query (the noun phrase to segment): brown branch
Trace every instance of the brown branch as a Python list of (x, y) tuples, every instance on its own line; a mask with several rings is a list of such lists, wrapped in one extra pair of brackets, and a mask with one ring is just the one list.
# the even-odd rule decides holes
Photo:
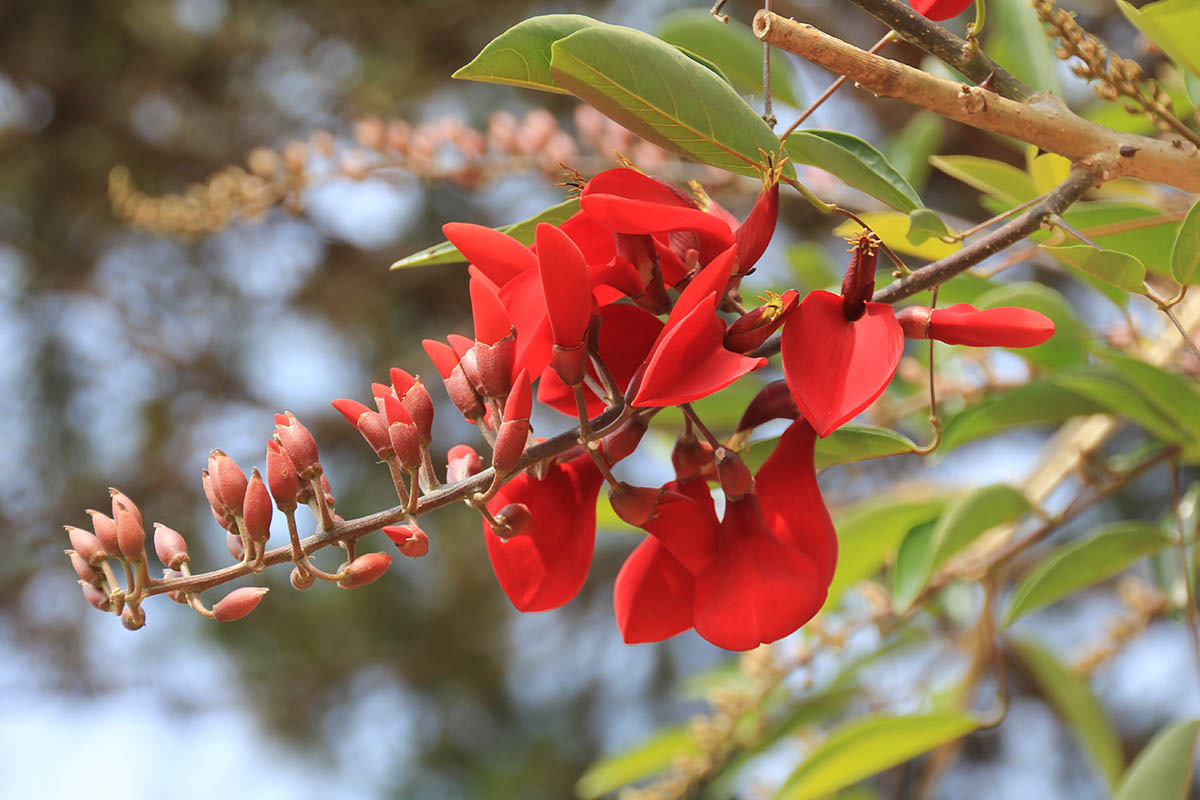
[(1124, 176), (1165, 184), (1193, 192), (1200, 192), (1200, 160), (1195, 146), (1181, 140), (1165, 141), (1118, 132), (1078, 117), (1053, 95), (1038, 95), (1024, 102), (1007, 99), (992, 91), (940, 78), (881, 56), (870, 54), (807, 25), (761, 10), (754, 17), (754, 33), (760, 39), (855, 80), (861, 86), (879, 96), (899, 99), (977, 128), (1012, 137), (1079, 162), (1101, 166), (1105, 181)]
[(972, 49), (965, 40), (913, 10), (908, 4), (899, 0), (848, 0), (893, 29), (902, 38), (952, 67), (977, 84), (985, 81), (991, 75), (995, 93), (1012, 100), (1024, 100), (1033, 96), (1036, 92), (1000, 66), (978, 48)]
[[(299, 544), (306, 555), (340, 541), (353, 541), (384, 526), (400, 522), (408, 516), (405, 505), (398, 505), (389, 509), (338, 524), (329, 529), (303, 539)], [(255, 565), (242, 563), (205, 573), (153, 582), (145, 594), (152, 595), (176, 591), (199, 592), (256, 572)], [(420, 515), (454, 503), (486, 490), (493, 480), (494, 470), (489, 468), (470, 478), (425, 494), (417, 505), (416, 515)], [(513, 474), (535, 463), (552, 458), (578, 446), (579, 430), (565, 432), (527, 449), (514, 470)], [(293, 561), (292, 548), (290, 544), (266, 552), (261, 564), (268, 566)], [(593, 430), (600, 430), (620, 419), (625, 410), (622, 404), (604, 412), (590, 421)]]

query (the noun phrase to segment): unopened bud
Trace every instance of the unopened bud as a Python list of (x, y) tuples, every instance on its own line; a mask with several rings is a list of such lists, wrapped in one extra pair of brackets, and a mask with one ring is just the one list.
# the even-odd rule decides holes
[(270, 525), (274, 510), (271, 498), (258, 470), (254, 468), (245, 493), (243, 512), (244, 523), (252, 541), (262, 543), (268, 540), (270, 533)]
[(945, 308), (935, 309), (930, 312), (929, 336), (945, 343), (973, 346), (997, 346), (1019, 348), (1036, 346), (1048, 340), (1055, 332), (1054, 322), (1046, 316), (1031, 309), (1019, 307), (1001, 307), (979, 310), (967, 304), (959, 304)]
[(739, 456), (732, 451), (720, 446), (715, 452), (717, 473), (722, 489), (729, 500), (739, 500), (754, 489), (754, 480), (749, 470)]
[(414, 558), (422, 557), (427, 554), (429, 547), (428, 537), (418, 526), (409, 524), (398, 526), (384, 526), (382, 530), (393, 542), (403, 555)]
[(766, 422), (775, 419), (794, 419), (800, 415), (800, 410), (785, 380), (778, 380), (770, 383), (759, 391), (747, 407), (736, 428), (737, 432), (749, 431)]
[(216, 493), (209, 470), (205, 469), (202, 472), (202, 482), (205, 495), (209, 503), (214, 518), (221, 527), (228, 529), (233, 525), (232, 513)]
[(911, 339), (930, 339), (931, 308), (921, 306), (908, 306), (896, 312), (895, 316), (897, 321), (900, 325), (905, 337)]
[(243, 587), (235, 590), (216, 603), (212, 609), (213, 616), (217, 621), (224, 622), (234, 621), (243, 618), (255, 609), (263, 597), (269, 590), (262, 587)]
[(359, 588), (375, 581), (386, 572), (392, 561), (392, 556), (382, 553), (376, 552), (362, 555), (356, 558), (340, 572), (344, 577), (337, 583), (341, 588), (350, 589)]
[(508, 539), (528, 532), (533, 523), (533, 516), (528, 506), (522, 503), (513, 503), (505, 506), (494, 517), (499, 526), (492, 526), (492, 530), (500, 539)]
[(107, 612), (111, 610), (111, 603), (107, 594), (102, 590), (91, 583), (80, 580), (79, 582), (84, 596), (88, 603), (98, 610), (103, 612)]
[(301, 485), (297, 470), (291, 459), (275, 440), (270, 440), (267, 446), (266, 460), (267, 480), (270, 493), (277, 507), (284, 512), (297, 508)]
[(69, 557), (72, 567), (80, 580), (90, 584), (99, 584), (100, 577), (92, 567), (80, 554), (74, 550), (65, 550), (64, 553)]
[(477, 474), (484, 469), (484, 462), (473, 448), (467, 445), (459, 444), (450, 448), (447, 454), (447, 483), (456, 483)]
[(146, 536), (140, 520), (140, 513), (136, 512), (136, 507), (132, 510), (114, 497), (113, 507), (114, 519), (120, 552), (125, 559), (131, 562), (136, 562), (144, 559), (145, 540)]
[(110, 487), (108, 491), (112, 499), (113, 507), (115, 510), (115, 504), (119, 502), (125, 505), (128, 511), (132, 513), (137, 525), (142, 526), (144, 525), (140, 510), (137, 506), (129, 497), (119, 490)]
[(427, 389), (419, 376), (413, 378), (411, 384), (401, 392), (396, 374), (401, 370), (392, 370), (394, 388), (401, 397), (401, 401), (410, 414), (417, 429), (421, 445), (428, 446), (432, 439), (432, 426), (434, 418), (434, 405)]
[[(185, 605), (189, 604), (182, 591), (177, 590), (167, 591), (167, 595), (172, 601)], [(162, 572), (162, 580), (171, 580), (183, 577), (183, 573), (179, 570), (166, 568)]]
[(275, 415), (275, 439), (290, 458), (302, 480), (309, 480), (316, 477), (321, 471), (315, 439), (290, 411)]
[(601, 442), (600, 451), (611, 466), (615, 464), (632, 454), (637, 448), (648, 429), (648, 423), (642, 416), (634, 416), (625, 422), (618, 430), (604, 438)]
[(711, 445), (698, 439), (694, 436), (689, 435), (680, 437), (673, 448), (671, 459), (677, 479), (681, 481), (687, 481), (705, 473), (712, 468), (714, 456)]
[(226, 541), (227, 549), (231, 556), (237, 561), (243, 561), (245, 554), (244, 543), (242, 538), (239, 535), (226, 531)]
[(348, 399), (339, 399), (332, 401), (332, 405), (354, 426), (381, 459), (389, 459), (393, 454), (386, 423), (379, 413), (371, 410), (361, 403)]
[(234, 514), (240, 514), (243, 504), (248, 481), (245, 474), (232, 458), (219, 449), (214, 449), (210, 453), (208, 464), (208, 471), (213, 491), (222, 504)]
[(732, 352), (743, 353), (750, 353), (766, 341), (786, 320), (798, 303), (799, 293), (795, 290), (789, 290), (781, 296), (769, 291), (766, 296), (766, 302), (742, 316), (731, 325), (726, 332), (724, 340), (724, 347)]
[(157, 557), (169, 570), (179, 570), (180, 566), (189, 562), (189, 557), (186, 542), (182, 535), (175, 530), (160, 523), (154, 523), (154, 546)]
[(663, 489), (633, 486), (623, 483), (610, 491), (609, 497), (611, 505), (619, 517), (625, 522), (636, 527), (641, 527), (652, 517), (663, 493)]
[(312, 587), (315, 582), (315, 577), (309, 570), (298, 567), (294, 567), (290, 574), (289, 579), (292, 586), (298, 590), (305, 590)]
[(89, 508), (86, 513), (91, 517), (94, 532), (104, 551), (110, 556), (121, 556), (121, 551), (117, 536), (117, 529), (113, 519), (98, 511)]
[(121, 621), (124, 627), (129, 630), (138, 630), (145, 626), (145, 612), (139, 607), (135, 607), (131, 605), (126, 605), (121, 612)]
[(97, 537), (92, 533), (73, 526), (63, 526), (68, 534), (72, 548), (91, 566), (99, 566), (108, 555)]

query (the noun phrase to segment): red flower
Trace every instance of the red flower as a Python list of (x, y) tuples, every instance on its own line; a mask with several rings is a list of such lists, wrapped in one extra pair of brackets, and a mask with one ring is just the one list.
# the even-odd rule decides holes
[(525, 533), (504, 540), (495, 534), (485, 520), (483, 524), (489, 557), (500, 585), (515, 607), (522, 612), (543, 611), (564, 605), (576, 595), (585, 581), (592, 558), (596, 527), (595, 506), (603, 478), (589, 456), (585, 454), (561, 464), (552, 464), (543, 480), (537, 480), (523, 472), (501, 488), (488, 503), (488, 510), (496, 515), (509, 504), (520, 503), (529, 509), (533, 521)]
[(613, 598), (617, 619), (626, 642), (658, 641), (694, 625), (700, 635), (715, 645), (741, 651), (787, 636), (809, 620), (823, 605), (836, 556), (836, 541), (827, 512), (817, 490), (812, 458), (815, 436), (802, 419), (791, 426), (760, 473), (766, 493), (751, 491), (736, 499), (727, 498), (724, 516), (718, 520), (704, 480), (674, 481), (654, 495), (654, 489), (614, 492), (614, 508), (628, 521), (646, 529), (652, 536), (634, 551), (618, 576)]
[(743, 375), (766, 364), (766, 358), (749, 358), (724, 348), (726, 324), (716, 313), (718, 305), (724, 296), (733, 270), (736, 248), (731, 246), (700, 272), (680, 295), (648, 358), (646, 371), (633, 406), (670, 406), (702, 398), (727, 386)]
[(909, 0), (914, 10), (931, 20), (938, 21), (949, 19), (961, 14), (971, 4), (972, 0)]
[(979, 310), (967, 304), (959, 304), (944, 308), (931, 309), (914, 305), (901, 310), (897, 316), (907, 338), (935, 339), (946, 343), (981, 347), (986, 346), (998, 346), (1018, 348), (1036, 346), (1048, 340), (1055, 333), (1055, 325), (1051, 319), (1034, 310), (1020, 307), (1002, 307)]

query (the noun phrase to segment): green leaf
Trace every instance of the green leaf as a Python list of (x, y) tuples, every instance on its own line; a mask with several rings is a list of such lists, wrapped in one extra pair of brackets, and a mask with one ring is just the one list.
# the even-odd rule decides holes
[(828, 593), (827, 606), (833, 607), (849, 587), (877, 572), (896, 550), (904, 536), (916, 525), (934, 520), (946, 504), (945, 498), (907, 499), (903, 497), (889, 496), (856, 505), (837, 517), (835, 524), (839, 546), (839, 557)]
[(564, 94), (570, 93), (555, 81), (550, 72), (551, 48), (555, 42), (583, 29), (605, 24), (586, 16), (575, 14), (550, 14), (526, 19), (496, 37), (469, 63), (453, 73), (452, 78), (516, 86)]
[(975, 489), (951, 502), (930, 531), (926, 545), (922, 547), (913, 546), (909, 549), (914, 551), (907, 562), (904, 586), (898, 586), (895, 604), (898, 611), (907, 610), (935, 571), (951, 557), (969, 544), (981, 534), (998, 525), (1014, 521), (1029, 510), (1029, 503), (1023, 494), (1015, 488), (1002, 484), (994, 484)]
[(1179, 229), (1173, 245), (1171, 262), (1173, 275), (1180, 284), (1185, 285), (1195, 282), (1200, 275), (1200, 199), (1192, 206)]
[(624, 752), (603, 758), (592, 764), (578, 780), (575, 787), (576, 795), (585, 800), (598, 798), (615, 790), (669, 768), (678, 756), (700, 753), (685, 726), (678, 726), (665, 729), (646, 741)]
[(1095, 368), (1082, 372), (1065, 373), (1056, 377), (1056, 382), (1103, 405), (1108, 411), (1134, 421), (1148, 432), (1166, 442), (1182, 442), (1188, 438), (1175, 424), (1152, 403), (1113, 370)]
[(1169, 536), (1159, 527), (1148, 523), (1131, 521), (1109, 525), (1083, 539), (1063, 546), (1050, 555), (1022, 580), (1015, 590), (1005, 614), (1004, 624), (1009, 625), (1023, 616), (1121, 572), (1131, 564), (1160, 550), (1171, 543)]
[(945, 423), (939, 452), (948, 452), (968, 442), (1002, 433), (1011, 429), (1020, 427), (1056, 424), (1075, 416), (1105, 413), (1105, 406), (1051, 379), (1028, 383), (1003, 392), (995, 392), (968, 406)]
[(913, 526), (906, 534), (898, 547), (894, 564), (892, 568), (892, 593), (897, 609), (901, 604), (899, 598), (906, 598), (905, 607), (909, 606), (919, 594), (928, 577), (928, 558), (933, 531), (937, 520), (930, 520)]
[(1197, 741), (1200, 736), (1200, 720), (1191, 720), (1174, 724), (1159, 731), (1139, 754), (1123, 778), (1116, 794), (1116, 800), (1185, 800), (1191, 785), (1195, 761)]
[(618, 26), (585, 28), (552, 44), (551, 74), (560, 85), (636, 134), (667, 149), (702, 162), (740, 174), (755, 175), (754, 165), (763, 160), (759, 150), (777, 154), (780, 144), (772, 131), (728, 83), (663, 41), (642, 32)]
[(795, 161), (824, 169), (850, 185), (901, 211), (907, 212), (925, 207), (919, 195), (909, 184), (902, 174), (891, 165), (883, 154), (862, 139), (839, 131), (805, 129), (794, 131), (788, 138), (786, 148), (788, 156)]
[[(579, 199), (568, 200), (550, 207), (528, 219), (497, 228), (523, 244), (533, 244), (537, 225), (542, 222), (557, 226), (579, 211)], [(450, 263), (461, 263), (467, 261), (450, 242), (446, 241), (430, 247), (397, 261), (391, 265), (390, 269), (394, 269)]]
[[(1179, 223), (1173, 220), (1161, 209), (1145, 203), (1099, 200), (1075, 204), (1062, 215), (1065, 221), (1091, 238), (1102, 248), (1127, 253), (1139, 259), (1151, 270), (1166, 274), (1167, 257), (1179, 229)], [(1162, 220), (1157, 224), (1111, 233), (1100, 233), (1105, 227), (1157, 220)], [(1041, 241), (1050, 236), (1050, 232), (1044, 231), (1034, 235), (1035, 241)]]
[(1122, 355), (1114, 352), (1105, 352), (1105, 357), (1125, 380), (1145, 397), (1163, 414), (1178, 426), (1185, 438), (1181, 441), (1192, 443), (1195, 447), (1200, 441), (1200, 392), (1191, 381), (1141, 360)]
[[(729, 79), (735, 89), (744, 94), (761, 96), (763, 83), (762, 76), (763, 48), (748, 26), (733, 20), (724, 25), (707, 11), (698, 8), (675, 12), (662, 19), (656, 32), (662, 40), (712, 61)], [(800, 106), (800, 101), (794, 90), (789, 72), (789, 64), (782, 58), (776, 57), (772, 64), (772, 92), (774, 97), (793, 106)]]
[(952, 235), (951, 231), (937, 213), (925, 208), (913, 210), (909, 214), (909, 229), (906, 235), (907, 240), (915, 245), (919, 245), (931, 238), (938, 238)]
[(839, 464), (871, 459), (912, 452), (917, 445), (906, 437), (892, 430), (875, 426), (845, 425), (823, 439), (817, 441), (815, 451), (815, 466), (819, 469)]
[(1039, 195), (1032, 177), (1025, 172), (1004, 162), (973, 156), (933, 156), (929, 163), (946, 174), (1012, 207), (1033, 199)]
[(1139, 259), (1126, 253), (1110, 250), (1102, 250), (1085, 244), (1076, 244), (1052, 247), (1042, 245), (1042, 249), (1065, 263), (1075, 267), (1107, 283), (1133, 293), (1143, 292), (1146, 272), (1145, 267)]
[(1092, 334), (1077, 317), (1061, 293), (1041, 283), (1029, 282), (1017, 282), (994, 288), (976, 298), (973, 304), (982, 309), (1010, 306), (1026, 307), (1044, 314), (1055, 323), (1055, 333), (1047, 342), (1034, 347), (1011, 349), (1017, 354), (1031, 362), (1057, 369), (1084, 364), (1087, 360), (1087, 346)]
[(929, 111), (922, 110), (914, 114), (903, 128), (887, 142), (886, 153), (889, 160), (911, 185), (919, 189), (924, 187), (928, 180), (930, 169), (929, 158), (939, 151), (945, 136), (945, 127), (941, 117)]
[(1196, 35), (1200, 28), (1200, 5), (1193, 0), (1163, 0), (1145, 5), (1139, 9), (1124, 0), (1117, 0), (1117, 5), (1129, 21), (1182, 68), (1195, 75), (1200, 75), (1200, 38)]
[(981, 723), (972, 717), (953, 713), (933, 713), (907, 716), (872, 716), (856, 720), (840, 727), (806, 759), (788, 779), (776, 795), (776, 800), (812, 800), (849, 786), (865, 778), (960, 738), (978, 728)]
[[(930, 261), (937, 260), (961, 249), (961, 242), (948, 243), (935, 239), (929, 239), (919, 244), (915, 244), (908, 239), (910, 219), (905, 213), (890, 212), (866, 212), (858, 215), (878, 236), (886, 244), (896, 252)], [(860, 230), (859, 224), (851, 219), (835, 227), (833, 234), (841, 236), (849, 236)]]
[(1085, 680), (1077, 676), (1050, 652), (1032, 641), (1012, 641), (1013, 645), (1041, 690), (1071, 729), (1086, 753), (1111, 789), (1116, 787), (1125, 765), (1121, 743), (1104, 710)]

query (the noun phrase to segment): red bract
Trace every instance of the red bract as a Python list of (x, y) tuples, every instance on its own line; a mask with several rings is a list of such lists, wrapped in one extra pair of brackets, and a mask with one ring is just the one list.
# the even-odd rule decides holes
[(370, 409), (360, 402), (349, 399), (337, 399), (331, 403), (359, 432), (380, 458), (385, 459), (389, 458), (394, 454), (388, 435), (387, 425), (382, 415)]
[(531, 429), (529, 419), (532, 408), (532, 390), (529, 376), (522, 371), (514, 383), (513, 389), (504, 406), (503, 421), (499, 427), (493, 451), (492, 464), (500, 474), (508, 473), (515, 467), (523, 452)]
[(782, 362), (787, 383), (801, 411), (820, 436), (824, 437), (865, 409), (883, 392), (899, 364), (904, 336), (889, 305), (871, 302), (866, 303), (862, 317), (852, 321), (845, 318), (842, 296), (815, 290), (807, 295), (785, 325), (782, 336)]
[(536, 268), (536, 259), (533, 253), (524, 245), (502, 232), (483, 226), (466, 223), (448, 223), (443, 226), (443, 232), (470, 263), (476, 265), (496, 286), (501, 286), (522, 273)]
[(744, 274), (757, 263), (773, 236), (778, 217), (778, 204), (779, 192), (778, 175), (772, 172), (765, 181), (763, 190), (747, 218), (735, 231), (735, 240), (737, 248), (735, 260), (735, 274)]
[(541, 222), (536, 228), (536, 242), (539, 274), (555, 345), (564, 348), (574, 348), (582, 344), (591, 318), (592, 300), (587, 264), (578, 246), (563, 231)]
[(730, 247), (698, 274), (681, 294), (648, 358), (646, 371), (633, 406), (668, 406), (700, 399), (727, 386), (747, 373), (766, 364), (766, 358), (748, 358), (723, 347), (726, 325), (716, 312), (719, 302), (724, 296), (734, 264), (735, 248)]
[(282, 511), (294, 510), (298, 504), (297, 498), (301, 490), (300, 481), (295, 467), (287, 453), (282, 449), (277, 441), (271, 440), (267, 444), (266, 463), (268, 487), (277, 507)]
[(321, 472), (316, 443), (310, 432), (298, 420), (290, 411), (275, 415), (275, 439), (290, 458), (302, 480), (309, 480), (316, 477)]
[(799, 292), (793, 289), (786, 291), (782, 296), (767, 291), (766, 302), (742, 316), (731, 325), (725, 333), (724, 342), (725, 348), (736, 353), (749, 353), (766, 341), (786, 320), (794, 310), (799, 300)]
[(524, 534), (505, 540), (494, 534), (485, 520), (483, 526), (489, 556), (499, 583), (514, 606), (524, 612), (549, 610), (565, 604), (575, 596), (585, 581), (592, 557), (596, 529), (595, 506), (603, 478), (589, 456), (585, 454), (564, 463), (551, 466), (543, 480), (536, 480), (524, 472), (502, 487), (488, 503), (489, 510), (495, 515), (510, 504), (521, 503), (529, 509), (532, 520)]
[(959, 15), (971, 5), (972, 0), (909, 0), (914, 10), (931, 20), (938, 21), (949, 19)]
[(1003, 307), (980, 310), (966, 304), (959, 304), (944, 308), (934, 309), (928, 314), (927, 336), (949, 344), (976, 346), (997, 346), (1019, 348), (1036, 346), (1048, 340), (1055, 332), (1054, 322), (1044, 315), (1031, 309), (1016, 307)]

